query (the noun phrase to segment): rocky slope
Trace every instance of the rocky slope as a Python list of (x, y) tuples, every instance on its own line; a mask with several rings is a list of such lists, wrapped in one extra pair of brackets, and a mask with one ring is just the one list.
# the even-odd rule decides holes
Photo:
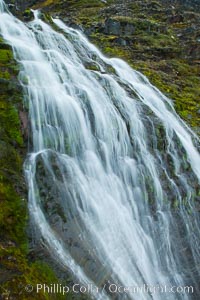
[[(30, 0), (26, 1), (20, 0), (15, 1), (7, 0), (9, 6), (13, 13), (19, 16), (22, 20), (27, 21), (33, 17), (29, 8), (40, 8), (45, 13), (44, 17), (48, 20), (49, 15), (58, 16), (71, 26), (83, 30), (90, 40), (98, 46), (108, 56), (117, 56), (126, 60), (135, 68), (147, 75), (151, 82), (164, 92), (168, 96), (174, 100), (174, 105), (179, 113), (194, 130), (199, 134), (200, 114), (200, 82), (199, 78), (200, 68), (200, 4), (198, 0), (156, 1), (107, 0), (48, 0), (44, 1)], [(1, 138), (0, 147), (0, 274), (0, 299), (27, 299), (27, 293), (23, 286), (29, 283), (35, 284), (39, 282), (57, 282), (54, 274), (46, 264), (36, 260), (35, 255), (31, 255), (27, 234), (27, 194), (23, 175), (22, 166), (28, 146), (27, 128), (28, 124), (26, 110), (23, 106), (23, 98), (17, 77), (19, 68), (13, 58), (11, 48), (0, 38), (0, 134)], [(47, 295), (30, 293), (28, 299), (48, 299)]]
[(199, 133), (200, 113), (200, 91), (199, 87), (200, 57), (200, 3), (197, 1), (132, 1), (128, 0), (120, 1), (119, 0), (102, 2), (102, 1), (72, 1), (46, 1), (35, 5), (34, 7), (43, 7), (43, 10), (61, 18), (69, 25), (82, 29), (92, 42), (99, 46), (106, 55), (113, 56), (117, 56), (122, 58), (129, 62), (132, 66), (147, 75), (152, 82), (168, 96), (173, 99), (176, 108), (183, 119)]
[(144, 73), (150, 80), (154, 84), (168, 96), (174, 100), (174, 106), (184, 120), (199, 134), (200, 114), (200, 90), (199, 86), (200, 60), (200, 2), (195, 0), (159, 1), (146, 0), (142, 1), (138, 0), (134, 1), (128, 0), (110, 0), (106, 1), (96, 0), (81, 0), (77, 1), (73, 0), (58, 0), (54, 1), (50, 0), (42, 1), (31, 0), (29, 1), (15, 1), (16, 6), (11, 6), (14, 13), (21, 15), (21, 19), (27, 20), (31, 19), (31, 13), (27, 8), (38, 8), (47, 14), (59, 17), (69, 25), (84, 31), (91, 41), (97, 45), (108, 56), (115, 56), (123, 58), (131, 65), (138, 70)]

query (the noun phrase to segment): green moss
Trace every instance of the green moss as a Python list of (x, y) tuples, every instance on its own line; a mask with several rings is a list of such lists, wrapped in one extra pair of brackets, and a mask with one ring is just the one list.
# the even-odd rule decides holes
[(3, 126), (4, 130), (3, 132), (4, 136), (4, 139), (10, 141), (15, 142), (19, 145), (22, 146), (23, 144), (23, 140), (21, 135), (20, 128), (19, 117), (17, 109), (11, 104), (10, 103), (2, 102), (4, 103), (0, 103), (0, 120), (1, 129)]
[(122, 24), (130, 24), (134, 25), (135, 29), (136, 29), (136, 33), (140, 32), (141, 31), (149, 31), (147, 32), (153, 31), (157, 31), (158, 27), (159, 29), (159, 24), (157, 21), (145, 18), (136, 17), (122, 16), (115, 16), (111, 19), (118, 21)]
[[(2, 38), (0, 38), (0, 137), (0, 230), (0, 260), (1, 264), (0, 273), (1, 278), (0, 295), (0, 299), (21, 299), (19, 300), (36, 299), (66, 299), (66, 297), (59, 294), (55, 295), (40, 293), (36, 294), (35, 289), (37, 283), (44, 283), (48, 284), (55, 283), (60, 283), (54, 272), (46, 263), (39, 261), (34, 261), (30, 262), (28, 258), (29, 250), (27, 232), (28, 215), (27, 208), (27, 194), (23, 174), (23, 162), (25, 154), (25, 148), (20, 126), (20, 121), (18, 111), (23, 109), (23, 97), (17, 81), (17, 77), (19, 68), (13, 58), (12, 52), (9, 46), (5, 44)], [(28, 283), (34, 286), (34, 290), (31, 294), (25, 291), (25, 287)], [(70, 295), (67, 299), (71, 299)]]
[(99, 71), (100, 69), (98, 65), (93, 62), (89, 62), (85, 63), (85, 68), (92, 71)]
[(11, 185), (11, 184), (6, 181), (4, 175), (4, 180), (1, 180), (0, 185), (0, 204), (1, 202), (0, 209), (0, 231), (4, 233), (4, 237), (8, 237), (16, 242), (19, 246), (20, 247), (24, 248), (25, 238), (24, 227), (27, 215), (25, 202), (19, 197)]
[(2, 65), (2, 64), (10, 62), (13, 57), (12, 54), (11, 50), (5, 49), (0, 49), (0, 65)]
[[(98, 31), (98, 28), (91, 33), (90, 38), (106, 55), (111, 57), (115, 56), (124, 59), (134, 68), (144, 73), (156, 87), (158, 87), (165, 95), (174, 100), (174, 104), (175, 108), (179, 114), (188, 124), (194, 128), (198, 128), (200, 119), (199, 108), (199, 73), (200, 69), (198, 65), (193, 65), (184, 58), (182, 53), (183, 49), (180, 46), (180, 41), (177, 35), (175, 26), (188, 27), (187, 22), (182, 24), (168, 24), (164, 8), (156, 1), (151, 1), (136, 1), (127, 5), (135, 13), (124, 15), (114, 15), (112, 12), (105, 16), (125, 24), (126, 23), (133, 24), (135, 30), (131, 38), (131, 46), (122, 46), (115, 43), (116, 37), (111, 35), (105, 35), (102, 31)], [(82, 6), (80, 10), (75, 15), (76, 22), (90, 28), (101, 22), (105, 21), (100, 9), (90, 8), (86, 9)], [(147, 16), (147, 7), (150, 9)], [(74, 0), (69, 3), (74, 3)]]
[(0, 72), (0, 79), (4, 79), (9, 80), (11, 78), (10, 74), (7, 70), (5, 71)]
[(71, 7), (82, 8), (80, 9), (91, 7), (103, 7), (104, 5), (101, 1), (91, 0), (80, 0), (76, 1), (72, 0), (68, 0), (70, 1), (68, 2)]
[(48, 6), (52, 4), (56, 4), (60, 2), (59, 0), (47, 0), (40, 4), (40, 7), (43, 7)]
[(23, 20), (26, 21), (32, 21), (34, 19), (34, 15), (32, 10), (30, 9), (26, 9), (23, 13)]
[[(72, 9), (75, 8), (80, 8), (82, 9), (90, 7), (103, 7), (105, 4), (100, 1), (92, 0), (70, 0), (66, 1), (60, 0), (47, 0), (42, 3), (36, 5), (34, 8), (38, 8), (54, 7), (55, 10), (57, 6), (60, 10), (63, 6), (67, 5), (67, 7)], [(109, 3), (113, 1), (108, 0)]]
[[(183, 119), (191, 126), (197, 128), (200, 121), (200, 117), (198, 113), (199, 106), (198, 105), (200, 97), (200, 93), (198, 71), (198, 67), (194, 65), (189, 65), (184, 61), (176, 59), (171, 60), (159, 62), (159, 64), (150, 62), (152, 61), (142, 62), (133, 65), (133, 67), (144, 73), (156, 87), (158, 87), (165, 95), (174, 100), (174, 105), (176, 110)], [(159, 69), (163, 69), (162, 71)]]
[[(12, 272), (12, 280), (7, 280), (0, 288), (0, 295), (2, 295), (5, 300), (6, 296), (10, 296), (14, 299), (27, 300), (27, 299), (34, 300), (36, 299), (41, 300), (52, 299), (56, 300), (65, 299), (71, 299), (71, 297), (57, 293), (58, 294), (45, 293), (43, 290), (37, 293), (37, 284), (45, 284), (50, 286), (52, 284), (59, 284), (58, 280), (55, 275), (51, 268), (47, 266), (44, 262), (36, 261), (30, 264), (23, 254), (23, 252), (18, 249), (14, 249), (11, 245), (6, 251), (4, 249), (2, 256), (2, 252), (0, 249), (0, 256), (4, 258), (4, 262), (2, 266), (5, 273)], [(27, 292), (26, 287), (31, 285), (33, 288), (33, 292)]]
[[(200, 114), (198, 114), (200, 100), (199, 79), (200, 67), (189, 62), (182, 53), (180, 41), (177, 37), (177, 31), (189, 26), (185, 23), (167, 24), (167, 15), (161, 11), (157, 1), (130, 1), (129, 6), (132, 11), (130, 15), (117, 15), (110, 11), (105, 12), (101, 9), (108, 7), (114, 1), (107, 1), (107, 4), (94, 0), (71, 0), (67, 1), (61, 0), (47, 0), (37, 5), (53, 12), (62, 12), (65, 17), (66, 11), (71, 14), (71, 18), (76, 24), (81, 24), (86, 28), (95, 28), (90, 38), (107, 56), (123, 58), (134, 68), (145, 74), (153, 84), (157, 87), (167, 96), (173, 99), (175, 107), (180, 116), (187, 121), (187, 123), (195, 128), (199, 126), (200, 120)], [(10, 292), (20, 299), (51, 299), (46, 295), (28, 294), (24, 292), (23, 285), (30, 283), (35, 284), (42, 281), (51, 283), (57, 280), (55, 275), (47, 265), (40, 262), (30, 263), (27, 258), (28, 246), (26, 234), (27, 212), (26, 202), (22, 198), (17, 191), (22, 180), (22, 163), (23, 159), (20, 152), (23, 147), (23, 143), (20, 131), (20, 123), (17, 111), (19, 107), (20, 97), (13, 80), (17, 73), (18, 69), (12, 58), (12, 52), (0, 37), (0, 86), (1, 90), (0, 107), (0, 133), (5, 143), (0, 145), (0, 163), (1, 167), (0, 174), (1, 190), (0, 199), (0, 232), (5, 232), (4, 241), (0, 242), (0, 255), (4, 273), (11, 272), (11, 277), (5, 275), (3, 286), (3, 292), (9, 294)], [(136, 29), (131, 37), (130, 46), (122, 47), (115, 43), (116, 37), (112, 35), (106, 35), (98, 29), (100, 23), (104, 23), (107, 17), (113, 18), (123, 23), (133, 24)], [(51, 23), (50, 17), (45, 13), (45, 21)], [(96, 66), (90, 65), (89, 70), (96, 70)], [(13, 246), (8, 246), (8, 241), (13, 241)], [(22, 285), (20, 297), (18, 286)], [(151, 12), (147, 11), (147, 7), (152, 8)]]

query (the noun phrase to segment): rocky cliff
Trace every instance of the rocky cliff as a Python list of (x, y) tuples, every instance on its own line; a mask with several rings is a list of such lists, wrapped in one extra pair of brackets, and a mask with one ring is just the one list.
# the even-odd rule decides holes
[[(122, 1), (102, 0), (47, 0), (13, 1), (8, 2), (11, 11), (27, 23), (33, 17), (30, 8), (42, 10), (47, 21), (51, 15), (61, 18), (67, 24), (84, 31), (88, 38), (100, 48), (107, 56), (116, 56), (124, 59), (132, 66), (143, 73), (166, 95), (173, 99), (175, 107), (179, 114), (199, 135), (200, 113), (200, 87), (199, 83), (200, 63), (200, 4), (198, 0), (156, 1), (147, 0), (141, 1), (126, 0)], [(56, 277), (47, 265), (36, 260), (35, 255), (31, 254), (27, 236), (27, 196), (22, 168), (28, 145), (28, 118), (26, 109), (23, 105), (23, 99), (20, 86), (17, 78), (19, 69), (12, 55), (12, 49), (0, 38), (0, 132), (1, 136), (0, 149), (0, 238), (0, 282), (1, 286), (0, 299), (28, 299), (24, 286), (29, 283), (48, 282), (56, 282)], [(39, 299), (38, 294), (29, 294), (29, 299)], [(47, 299), (45, 295), (41, 295), (41, 299)]]
[(184, 120), (199, 134), (200, 108), (200, 92), (199, 87), (200, 55), (200, 2), (195, 0), (159, 1), (146, 0), (142, 1), (138, 0), (134, 1), (126, 0), (122, 1), (116, 0), (101, 1), (91, 0), (86, 1), (82, 0), (76, 1), (72, 0), (68, 1), (61, 0), (33, 1), (15, 1), (16, 6), (11, 5), (14, 13), (22, 12), (21, 16), (24, 20), (28, 20), (32, 17), (28, 8), (40, 9), (47, 14), (59, 17), (69, 25), (84, 31), (91, 41), (97, 45), (106, 55), (120, 57), (129, 62), (129, 64), (149, 77), (150, 81), (160, 89), (168, 96), (174, 100), (174, 106)]

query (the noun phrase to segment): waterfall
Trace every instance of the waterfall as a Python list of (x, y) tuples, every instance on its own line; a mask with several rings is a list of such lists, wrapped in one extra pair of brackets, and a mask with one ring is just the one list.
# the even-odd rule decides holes
[(78, 31), (68, 27), (61, 20), (53, 19), (53, 28), (41, 20), (37, 11), (33, 21), (25, 24), (10, 14), (7, 10), (2, 0), (0, 0), (0, 33), (8, 44), (12, 46), (14, 55), (20, 66), (19, 79), (23, 87), (25, 104), (29, 107), (29, 117), (31, 125), (31, 144), (24, 168), (28, 184), (29, 196), (29, 213), (37, 235), (40, 236), (53, 258), (63, 267), (68, 269), (82, 284), (92, 284), (99, 292), (91, 291), (91, 297), (97, 299), (127, 299), (154, 300), (197, 299), (191, 294), (142, 292), (138, 295), (130, 291), (116, 295), (109, 290), (109, 284), (126, 287), (135, 286), (193, 286), (197, 296), (200, 276), (200, 239), (199, 206), (200, 156), (198, 152), (199, 139), (175, 112), (172, 101), (166, 97), (148, 81), (146, 77), (129, 67), (124, 61), (114, 58), (108, 59)]

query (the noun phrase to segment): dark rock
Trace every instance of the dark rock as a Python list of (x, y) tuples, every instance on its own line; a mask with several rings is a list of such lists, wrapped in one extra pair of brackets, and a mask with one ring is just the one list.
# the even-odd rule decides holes
[(169, 23), (172, 23), (170, 24), (175, 23), (180, 23), (184, 21), (184, 19), (183, 15), (179, 14), (171, 16), (169, 18)]
[(96, 71), (100, 71), (100, 67), (95, 63), (91, 61), (88, 61), (84, 63), (84, 65), (87, 70)]
[(124, 34), (127, 35), (131, 35), (135, 32), (135, 28), (133, 24), (127, 23), (124, 27)]
[(72, 28), (80, 31), (84, 31), (83, 26), (76, 23), (72, 20), (69, 18), (67, 17), (61, 20), (68, 26)]
[(93, 27), (88, 27), (90, 28), (85, 28), (84, 30), (84, 34), (88, 36), (88, 37), (93, 33), (95, 32), (95, 28)]
[(117, 35), (121, 35), (122, 34), (122, 30), (120, 22), (116, 20), (111, 19), (107, 19), (105, 23), (105, 34)]
[(190, 46), (188, 54), (191, 58), (192, 56), (192, 59), (197, 60), (199, 59), (200, 53), (200, 45), (194, 44)]
[(27, 1), (21, 0), (14, 0), (16, 1), (9, 0), (5, 0), (5, 4), (6, 3), (11, 7), (17, 11), (22, 11), (22, 12), (29, 7), (31, 7), (39, 2), (39, 3), (43, 1), (41, 0), (42, 1), (34, 0), (25, 0)]
[(128, 36), (132, 35), (135, 31), (135, 26), (127, 21), (125, 20), (127, 19), (118, 20), (110, 18), (108, 18), (105, 22), (105, 28), (104, 33), (106, 34), (119, 36), (123, 35)]
[(24, 111), (20, 110), (19, 112), (19, 116), (21, 123), (21, 131), (23, 136), (26, 141), (28, 137), (28, 113)]
[(128, 40), (120, 37), (114, 40), (115, 44), (116, 44), (120, 46), (126, 46), (130, 44)]
[(23, 20), (26, 22), (32, 21), (34, 19), (34, 15), (32, 10), (28, 9), (24, 11), (23, 16)]

